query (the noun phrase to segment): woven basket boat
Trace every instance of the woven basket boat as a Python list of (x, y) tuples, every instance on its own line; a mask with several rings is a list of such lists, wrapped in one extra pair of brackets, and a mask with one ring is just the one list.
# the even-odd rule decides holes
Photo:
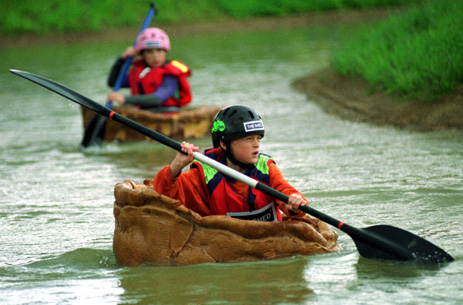
[(152, 189), (152, 181), (147, 181), (143, 184), (126, 181), (116, 184), (114, 191), (115, 197), (114, 209), (115, 227), (113, 249), (118, 266), (138, 266), (144, 264), (162, 266), (177, 266), (216, 262), (220, 263), (267, 260), (282, 258), (298, 255), (307, 255), (332, 252), (342, 248), (336, 243), (338, 236), (326, 223), (308, 216), (297, 220), (285, 220), (281, 222), (265, 222), (242, 220), (220, 215), (202, 217), (184, 206), (178, 201), (159, 194)]
[[(145, 110), (141, 110), (134, 107), (115, 107), (111, 108), (117, 113), (135, 121), (167, 136), (178, 140), (181, 139), (202, 138), (211, 134), (212, 123), (214, 116), (224, 107), (214, 106), (201, 106), (193, 108), (188, 107), (177, 113), (172, 114), (158, 113)], [(104, 141), (133, 142), (137, 141), (152, 140), (147, 137), (125, 126), (107, 119), (105, 128)], [(85, 130), (95, 113), (87, 108), (81, 107), (83, 119), (83, 126)]]

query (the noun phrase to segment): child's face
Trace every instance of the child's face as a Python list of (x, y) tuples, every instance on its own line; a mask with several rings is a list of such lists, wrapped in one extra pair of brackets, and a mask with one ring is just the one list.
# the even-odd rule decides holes
[(258, 158), (260, 145), (260, 141), (262, 137), (261, 135), (251, 135), (233, 140), (230, 144), (231, 149), (234, 156), (237, 160), (243, 163), (248, 164), (255, 164)]
[(166, 60), (167, 54), (166, 50), (157, 48), (151, 48), (147, 49), (143, 49), (142, 56), (146, 64), (151, 67), (154, 68), (162, 66)]

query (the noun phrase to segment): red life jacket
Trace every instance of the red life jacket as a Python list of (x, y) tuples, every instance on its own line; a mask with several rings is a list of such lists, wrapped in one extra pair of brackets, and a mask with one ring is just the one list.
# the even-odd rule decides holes
[[(260, 191), (250, 187), (249, 192), (249, 198), (244, 198), (233, 190), (229, 184), (235, 182), (235, 179), (225, 175), (209, 166), (196, 160), (190, 167), (198, 167), (201, 171), (204, 178), (203, 182), (208, 191), (210, 206), (212, 214), (217, 215), (225, 215), (236, 216), (240, 218), (247, 219), (264, 220), (262, 219), (237, 216), (244, 212), (251, 212), (267, 208), (272, 208), (277, 221), (282, 221), (281, 211), (275, 205), (274, 198)], [(255, 167), (250, 171), (249, 176), (264, 184), (269, 185), (269, 164), (276, 162), (270, 157), (261, 153)], [(221, 163), (225, 163), (226, 156), (220, 148), (217, 148), (206, 151), (205, 155)]]
[(151, 68), (147, 73), (143, 71), (146, 67), (142, 59), (141, 59), (134, 62), (131, 70), (129, 73), (129, 84), (131, 89), (132, 95), (147, 94), (155, 92), (163, 82), (164, 75), (171, 75), (176, 76), (179, 82), (179, 96), (170, 98), (163, 102), (162, 106), (165, 107), (172, 106), (181, 107), (191, 102), (192, 98), (191, 89), (186, 77), (191, 76), (191, 69), (180, 61), (174, 60), (166, 62), (162, 67)]

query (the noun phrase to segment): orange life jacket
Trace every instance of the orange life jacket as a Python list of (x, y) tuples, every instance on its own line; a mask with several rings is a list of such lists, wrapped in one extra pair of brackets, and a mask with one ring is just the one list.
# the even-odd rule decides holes
[[(203, 181), (208, 190), (210, 206), (212, 214), (219, 215), (228, 215), (239, 218), (254, 220), (282, 220), (281, 212), (274, 202), (274, 198), (260, 191), (250, 187), (249, 192), (249, 198), (245, 198), (233, 190), (229, 184), (235, 182), (234, 178), (227, 176), (207, 165), (196, 160), (191, 166), (200, 168), (204, 178)], [(268, 164), (276, 162), (272, 158), (261, 153), (254, 168), (249, 170), (249, 176), (264, 184), (269, 185), (269, 168)], [(224, 163), (226, 156), (220, 148), (210, 149), (204, 154), (219, 162)], [(248, 212), (257, 212), (255, 214)]]

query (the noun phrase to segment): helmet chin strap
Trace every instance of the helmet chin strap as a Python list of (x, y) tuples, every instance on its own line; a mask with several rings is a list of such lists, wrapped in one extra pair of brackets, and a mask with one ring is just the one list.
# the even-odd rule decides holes
[(221, 147), (222, 151), (224, 151), (225, 154), (228, 159), (234, 164), (240, 166), (240, 167), (245, 169), (249, 169), (254, 167), (254, 164), (248, 164), (238, 161), (233, 155), (231, 148), (230, 142), (226, 143), (226, 150)]

